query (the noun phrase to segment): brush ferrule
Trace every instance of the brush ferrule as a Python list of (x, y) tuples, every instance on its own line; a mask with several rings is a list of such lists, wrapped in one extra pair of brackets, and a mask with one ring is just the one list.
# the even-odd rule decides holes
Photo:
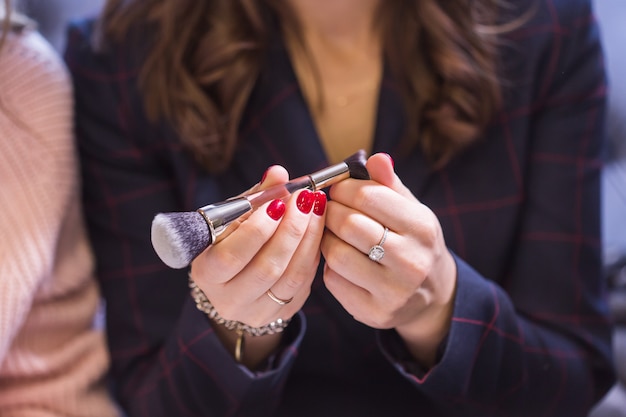
[(341, 180), (349, 178), (350, 174), (348, 165), (344, 162), (337, 164), (326, 168), (309, 175), (313, 183), (315, 191), (324, 188), (337, 182)]
[(211, 239), (210, 244), (215, 243), (218, 237), (226, 228), (232, 222), (248, 212), (252, 210), (252, 206), (246, 197), (239, 197), (202, 207), (197, 210), (205, 219), (209, 228)]

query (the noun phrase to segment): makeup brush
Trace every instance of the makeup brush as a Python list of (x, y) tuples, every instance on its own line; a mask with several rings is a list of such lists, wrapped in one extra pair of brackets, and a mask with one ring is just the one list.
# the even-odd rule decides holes
[(274, 199), (282, 199), (301, 189), (316, 191), (348, 178), (363, 179), (369, 179), (369, 175), (365, 166), (366, 160), (365, 150), (361, 150), (339, 163), (328, 167), (316, 172), (264, 190), (233, 198), (217, 203), (207, 205), (191, 212), (181, 212), (159, 213), (153, 218), (151, 233), (152, 245), (160, 259), (171, 268), (179, 269), (188, 266), (192, 260), (208, 247), (218, 241), (219, 237), (230, 224), (243, 215)]

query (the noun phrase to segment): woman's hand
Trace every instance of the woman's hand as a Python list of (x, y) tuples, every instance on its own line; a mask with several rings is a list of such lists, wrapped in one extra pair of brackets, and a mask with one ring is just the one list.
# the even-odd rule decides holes
[[(253, 327), (261, 327), (280, 318), (284, 320), (289, 319), (299, 311), (310, 294), (310, 290), (320, 259), (320, 243), (324, 228), (326, 197), (324, 193), (301, 190), (283, 202), (279, 200), (269, 202), (254, 211), (225, 238), (203, 252), (192, 264), (192, 278), (198, 286), (205, 293), (220, 315), (225, 319), (238, 321)], [(278, 346), (280, 334), (253, 337), (246, 336), (242, 362), (252, 369), (263, 360)], [(269, 168), (262, 183), (256, 188), (260, 190), (289, 181), (285, 168), (274, 166)], [(222, 326), (214, 325), (214, 329), (229, 349), (233, 351), (237, 335)], [(280, 300), (292, 300), (284, 304), (279, 303)], [(279, 301), (273, 300), (269, 294), (275, 297)]]
[[(434, 213), (416, 199), (394, 173), (392, 160), (386, 154), (376, 154), (368, 159), (367, 168), (371, 177), (371, 181), (346, 180), (331, 187), (326, 220), (327, 231), (324, 235), (321, 246), (326, 262), (324, 277), (327, 288), (355, 319), (373, 328), (384, 329), (395, 328), (415, 358), (424, 366), (433, 366), (437, 347), (449, 330), (456, 282), (456, 264), (446, 246), (439, 222)], [(385, 255), (377, 262), (367, 257), (371, 247), (379, 243), (385, 227), (389, 230), (383, 245)]]

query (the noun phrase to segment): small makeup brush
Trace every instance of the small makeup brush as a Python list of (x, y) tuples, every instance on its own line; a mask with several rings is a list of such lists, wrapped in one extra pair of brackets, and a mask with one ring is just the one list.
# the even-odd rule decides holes
[(160, 259), (171, 268), (179, 269), (188, 266), (192, 260), (209, 246), (217, 242), (220, 234), (234, 221), (243, 215), (274, 199), (282, 199), (301, 189), (316, 191), (348, 178), (363, 179), (369, 179), (369, 175), (365, 166), (366, 160), (365, 150), (361, 150), (346, 159), (342, 162), (313, 173), (267, 189), (205, 206), (191, 212), (181, 212), (159, 213), (153, 218), (151, 233), (152, 245)]

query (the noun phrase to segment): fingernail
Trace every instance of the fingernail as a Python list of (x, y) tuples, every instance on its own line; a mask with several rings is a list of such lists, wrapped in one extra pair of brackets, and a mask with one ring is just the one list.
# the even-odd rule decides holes
[(296, 203), (299, 210), (303, 213), (308, 214), (311, 210), (315, 201), (315, 197), (314, 193), (309, 190), (305, 189), (299, 195)]
[(387, 153), (384, 154), (390, 159), (390, 161), (393, 169), (394, 167), (395, 169), (395, 162), (391, 155)]
[(286, 207), (284, 202), (283, 201), (279, 199), (275, 199), (268, 206), (266, 211), (269, 216), (270, 217), (274, 220), (278, 221), (283, 215)]
[(267, 168), (263, 174), (262, 178), (259, 184), (260, 185), (261, 183), (262, 185), (265, 180), (268, 174), (270, 168)]
[(313, 213), (319, 216), (323, 215), (325, 211), (327, 200), (325, 193), (321, 191), (318, 191), (314, 193), (315, 197), (315, 201), (313, 207)]

